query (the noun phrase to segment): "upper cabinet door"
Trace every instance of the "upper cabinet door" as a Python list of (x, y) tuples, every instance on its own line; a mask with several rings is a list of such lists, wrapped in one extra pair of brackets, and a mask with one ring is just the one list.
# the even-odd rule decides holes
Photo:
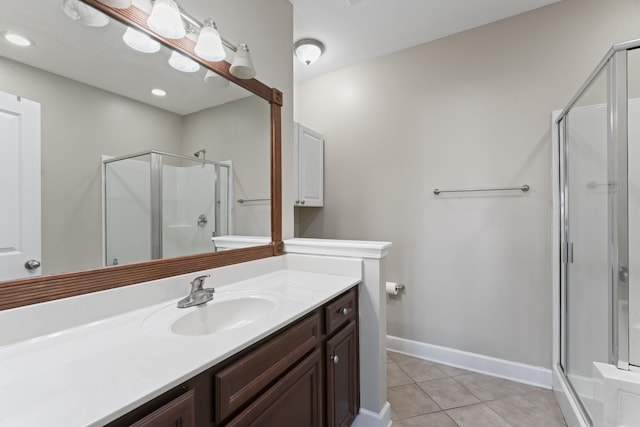
[(41, 236), (40, 125), (40, 104), (0, 91), (0, 281), (30, 277), (40, 275)]
[(324, 170), (324, 139), (322, 135), (297, 123), (295, 123), (295, 205), (299, 207), (322, 207), (324, 201), (323, 192)]

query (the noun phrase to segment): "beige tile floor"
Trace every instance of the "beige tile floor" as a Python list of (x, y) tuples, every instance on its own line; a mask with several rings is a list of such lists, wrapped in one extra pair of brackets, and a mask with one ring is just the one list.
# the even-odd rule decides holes
[(551, 391), (435, 363), (388, 351), (387, 356), (387, 398), (391, 405), (391, 417), (394, 427), (510, 427), (561, 427), (566, 425), (554, 396)]

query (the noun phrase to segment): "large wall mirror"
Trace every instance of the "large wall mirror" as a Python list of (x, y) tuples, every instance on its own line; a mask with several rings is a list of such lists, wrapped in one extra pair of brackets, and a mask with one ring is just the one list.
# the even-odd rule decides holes
[[(280, 127), (281, 93), (254, 79), (240, 80), (229, 73), (229, 62), (206, 62), (193, 54), (194, 40), (188, 36), (178, 41), (155, 36), (155, 43), (146, 53), (132, 49), (122, 37), (131, 28), (147, 31), (145, 10), (137, 4), (127, 9), (113, 9), (95, 0), (78, 3), (60, 0), (35, 0), (24, 2), (0, 0), (0, 34), (21, 33), (33, 43), (25, 48), (0, 39), (0, 93), (40, 104), (40, 154), (29, 159), (17, 152), (18, 161), (39, 162), (41, 195), (41, 260), (32, 278), (0, 276), (0, 309), (7, 308), (270, 256), (281, 254)], [(229, 235), (261, 237), (265, 243), (239, 250), (219, 250), (215, 239)], [(79, 5), (101, 11), (93, 17), (74, 20), (73, 12)]]

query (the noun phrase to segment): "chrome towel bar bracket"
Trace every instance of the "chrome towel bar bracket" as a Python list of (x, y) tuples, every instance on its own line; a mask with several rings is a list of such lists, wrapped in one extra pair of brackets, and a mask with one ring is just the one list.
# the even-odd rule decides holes
[(447, 192), (473, 192), (494, 191), (517, 190), (523, 191), (521, 192), (526, 192), (530, 190), (530, 185), (524, 185), (517, 187), (502, 187), (480, 188), (453, 189), (439, 189), (437, 188), (432, 191), (436, 195)]

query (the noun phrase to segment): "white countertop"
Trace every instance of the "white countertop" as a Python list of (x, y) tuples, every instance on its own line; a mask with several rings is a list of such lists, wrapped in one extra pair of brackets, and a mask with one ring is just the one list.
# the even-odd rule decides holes
[[(270, 294), (277, 302), (277, 308), (261, 320), (233, 330), (207, 335), (185, 337), (176, 335), (145, 320), (158, 311), (170, 312), (177, 300), (154, 305), (50, 334), (6, 345), (0, 347), (0, 426), (9, 427), (100, 426), (113, 420), (227, 358), (306, 314), (360, 282), (360, 277), (343, 276), (283, 269), (215, 289), (222, 295), (231, 290), (259, 290)], [(186, 312), (197, 308), (179, 309)]]

